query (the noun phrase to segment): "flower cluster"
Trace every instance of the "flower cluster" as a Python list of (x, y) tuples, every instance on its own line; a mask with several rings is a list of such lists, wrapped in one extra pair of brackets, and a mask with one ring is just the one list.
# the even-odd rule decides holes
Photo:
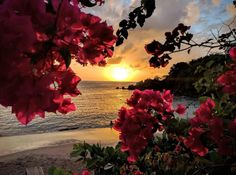
[[(120, 132), (120, 138), (122, 146), (122, 151), (128, 151), (129, 153), (128, 162), (134, 162), (137, 160), (138, 156), (147, 146), (149, 141), (153, 138), (153, 134), (159, 129), (160, 130), (163, 128), (162, 123), (173, 116), (173, 112), (177, 112), (181, 114), (185, 113), (183, 105), (179, 105), (175, 111), (172, 106), (173, 96), (169, 90), (162, 93), (159, 91), (147, 90), (143, 91), (135, 90), (131, 98), (127, 100), (127, 104), (131, 107), (129, 108), (122, 107), (119, 112), (119, 118), (115, 122), (114, 129)], [(157, 120), (157, 114), (161, 118)]]
[[(217, 150), (219, 154), (224, 155), (232, 155), (236, 150), (236, 149), (233, 143), (236, 141), (235, 132), (235, 120), (227, 125), (222, 118), (217, 117), (215, 113), (214, 114), (215, 103), (212, 99), (208, 98), (205, 102), (200, 105), (200, 107), (196, 110), (196, 114), (194, 118), (190, 119), (191, 128), (190, 128), (189, 132), (189, 136), (185, 139), (184, 140), (184, 144), (194, 152), (200, 156), (204, 156), (208, 153), (209, 149), (209, 143), (216, 145)], [(228, 134), (225, 134), (225, 128), (228, 128)]]
[(223, 87), (222, 91), (229, 94), (233, 94), (232, 95), (236, 93), (236, 62), (235, 64), (236, 60), (236, 46), (234, 47), (232, 47), (229, 52), (230, 57), (231, 57), (234, 62), (234, 64), (230, 65), (230, 69), (223, 74), (218, 77), (217, 82), (217, 83)]
[[(98, 17), (82, 12), (78, 7), (78, 2), (74, 0), (72, 3), (67, 0), (56, 0), (46, 2), (42, 0), (9, 0), (3, 2), (0, 6), (0, 21), (1, 25), (0, 32), (0, 48), (0, 83), (1, 87), (0, 92), (0, 104), (4, 106), (11, 106), (13, 112), (21, 123), (26, 124), (32, 120), (37, 115), (41, 117), (45, 117), (45, 112), (59, 112), (65, 114), (76, 109), (70, 98), (66, 98), (65, 95), (76, 96), (80, 94), (77, 88), (80, 78), (69, 67), (72, 58), (82, 65), (91, 64), (103, 65), (106, 63), (105, 58), (112, 56), (113, 48), (116, 38), (113, 34), (113, 29), (104, 22)], [(102, 4), (104, 0), (98, 0), (94, 2)], [(51, 7), (50, 11), (48, 8), (50, 2)]]

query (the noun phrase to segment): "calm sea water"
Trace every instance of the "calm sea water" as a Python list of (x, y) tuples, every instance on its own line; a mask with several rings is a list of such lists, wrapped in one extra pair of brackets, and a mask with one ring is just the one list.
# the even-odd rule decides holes
[[(116, 87), (126, 87), (132, 83), (122, 82), (104, 82), (84, 81), (79, 84), (79, 88), (83, 95), (77, 97), (73, 99), (74, 103), (76, 104), (78, 109), (74, 112), (70, 113), (66, 115), (54, 114), (48, 113), (45, 119), (38, 117), (26, 126), (21, 125), (17, 120), (15, 116), (11, 114), (11, 109), (0, 106), (0, 136), (18, 135), (27, 134), (68, 130), (88, 128), (108, 127), (111, 121), (117, 117), (118, 110), (125, 105), (126, 98), (129, 98), (133, 91), (124, 90), (120, 89), (116, 89)], [(182, 103), (186, 105), (190, 105), (189, 110), (185, 117), (191, 117), (194, 110), (197, 107), (197, 103), (192, 99), (180, 97), (175, 98), (175, 104)]]

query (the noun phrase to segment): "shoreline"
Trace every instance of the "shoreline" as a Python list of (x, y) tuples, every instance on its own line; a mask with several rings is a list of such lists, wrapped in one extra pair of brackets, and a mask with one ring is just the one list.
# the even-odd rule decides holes
[(18, 136), (0, 137), (0, 175), (25, 175), (26, 168), (35, 167), (42, 167), (45, 174), (47, 174), (49, 167), (58, 167), (76, 172), (79, 170), (83, 169), (83, 165), (80, 163), (74, 161), (70, 156), (74, 144), (84, 142), (84, 141), (90, 144), (94, 144), (98, 143), (104, 146), (114, 146), (118, 141), (118, 137), (119, 133), (114, 130), (111, 130), (111, 128), (96, 128), (92, 129), (87, 129), (75, 131), (68, 131), (51, 133), (37, 134), (26, 135)]
[(66, 144), (68, 145), (64, 145), (49, 147), (44, 147), (36, 149), (19, 152), (3, 156), (0, 156), (0, 175), (25, 175), (26, 173), (26, 168), (41, 167), (42, 167), (43, 170), (45, 175), (48, 173), (49, 168), (54, 167), (56, 167), (61, 168), (66, 170), (70, 170), (77, 173), (78, 169), (84, 168), (82, 164), (74, 161), (74, 160), (70, 158), (70, 152), (72, 151), (73, 145), (74, 144)]
[(68, 131), (65, 131), (45, 133), (35, 134), (22, 135), (16, 136), (12, 136), (0, 137), (0, 162), (2, 156), (5, 156), (16, 153), (21, 152), (43, 148), (54, 147), (66, 145), (72, 145), (76, 143), (86, 142), (91, 144), (96, 143), (98, 143), (102, 145), (113, 145), (118, 142), (118, 137), (119, 133), (114, 130), (110, 128), (96, 128), (90, 129), (92, 128), (88, 129)]

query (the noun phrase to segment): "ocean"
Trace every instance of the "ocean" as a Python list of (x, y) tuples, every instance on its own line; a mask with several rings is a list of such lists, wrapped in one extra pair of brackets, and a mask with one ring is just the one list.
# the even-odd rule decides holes
[[(0, 136), (8, 136), (29, 134), (44, 133), (59, 131), (77, 130), (87, 128), (100, 128), (109, 127), (110, 121), (117, 118), (118, 110), (123, 106), (125, 106), (126, 99), (130, 97), (132, 93), (132, 91), (121, 89), (121, 87), (125, 87), (133, 83), (127, 82), (108, 82), (86, 81), (80, 82), (78, 87), (83, 95), (73, 98), (73, 102), (77, 105), (77, 110), (66, 115), (59, 114), (47, 113), (44, 119), (37, 117), (31, 122), (27, 126), (21, 125), (13, 114), (11, 114), (11, 109), (0, 106)], [(181, 103), (189, 106), (188, 111), (185, 117), (191, 117), (198, 104), (195, 99), (188, 98), (184, 97), (176, 97), (174, 102), (174, 106), (179, 103)], [(120, 87), (118, 90), (116, 87)]]

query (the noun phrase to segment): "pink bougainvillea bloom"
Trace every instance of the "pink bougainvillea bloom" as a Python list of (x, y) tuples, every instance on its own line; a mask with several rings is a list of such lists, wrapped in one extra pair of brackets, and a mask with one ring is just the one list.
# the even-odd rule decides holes
[(232, 59), (232, 60), (236, 61), (236, 46), (232, 47), (229, 51), (229, 54)]
[(174, 150), (175, 153), (179, 154), (182, 149), (183, 148), (179, 145), (181, 144), (177, 144)]
[(91, 174), (88, 170), (84, 170), (80, 173), (75, 173), (77, 172), (72, 173), (72, 175), (91, 175)]
[(15, 56), (21, 57), (18, 55), (30, 49), (36, 40), (33, 27), (29, 16), (23, 16), (25, 15), (19, 16), (15, 15), (13, 12), (5, 10), (4, 8), (0, 6), (0, 20), (1, 24), (0, 33), (0, 39), (1, 37), (0, 44), (1, 49), (0, 52), (0, 61), (6, 61), (11, 58)]
[(180, 104), (176, 107), (178, 108), (174, 111), (181, 115), (185, 114), (186, 110), (186, 107), (184, 105)]
[(218, 77), (217, 82), (219, 84), (223, 87), (223, 92), (230, 94), (235, 94), (236, 92), (236, 66), (233, 67), (229, 70), (224, 73)]
[(190, 148), (192, 151), (200, 156), (205, 156), (208, 152), (208, 148), (203, 145), (200, 139), (201, 135), (206, 132), (203, 128), (197, 127), (193, 127), (195, 128), (191, 128), (189, 132), (189, 136), (185, 139), (184, 138), (184, 143), (186, 147)]
[(81, 175), (91, 175), (91, 173), (87, 170), (83, 170)]
[(219, 117), (214, 116), (214, 111), (215, 103), (212, 99), (207, 99), (207, 101), (201, 104), (199, 108), (198, 108), (196, 112), (196, 116), (190, 120), (190, 123), (192, 127), (189, 131), (189, 136), (185, 139), (184, 140), (184, 144), (194, 152), (198, 154), (199, 156), (203, 156), (208, 152), (208, 148), (202, 143), (202, 137), (204, 133), (204, 138), (216, 146), (218, 153), (222, 155), (232, 155), (235, 150), (233, 144), (234, 137), (236, 136), (236, 126), (235, 121), (233, 121), (228, 124), (228, 128), (230, 136), (230, 137), (224, 135), (224, 122), (222, 118), (217, 118)]
[(205, 102), (200, 105), (200, 106), (196, 111), (196, 116), (194, 118), (190, 119), (190, 122), (192, 126), (199, 126), (200, 124), (208, 122), (209, 120), (213, 118), (213, 116), (212, 111), (215, 106), (215, 102), (212, 99), (208, 98)]
[[(163, 130), (164, 128), (161, 122), (165, 121), (169, 118), (173, 117), (173, 113), (177, 110), (179, 113), (183, 113), (184, 109), (183, 110), (184, 106), (179, 105), (179, 109), (174, 110), (172, 105), (173, 101), (173, 95), (169, 90), (165, 90), (161, 93), (160, 91), (146, 90), (142, 91), (138, 90), (135, 90), (129, 100), (127, 100), (128, 108), (124, 107), (121, 108), (118, 114), (119, 118), (115, 120), (113, 128), (120, 132), (121, 150), (129, 152), (128, 161), (133, 162), (137, 161), (139, 154), (145, 149), (148, 144), (149, 140), (153, 138), (153, 134), (158, 130)], [(153, 111), (161, 117), (160, 121), (153, 115)]]
[[(132, 105), (135, 108), (128, 108), (122, 107), (120, 111), (119, 112), (119, 117), (115, 122), (115, 123), (113, 127), (114, 129), (120, 132), (120, 139), (122, 144), (121, 149), (123, 151), (128, 151), (129, 153), (128, 161), (131, 162), (135, 162), (137, 159), (142, 150), (144, 150), (147, 145), (148, 141), (152, 138), (153, 138), (153, 133), (155, 132), (154, 127), (154, 126), (157, 122), (156, 118), (150, 115), (150, 114), (147, 110), (150, 99), (149, 95), (154, 94), (149, 91), (143, 92), (139, 91), (135, 91), (132, 97), (128, 100), (128, 104)], [(146, 104), (143, 103), (146, 102)]]
[[(80, 91), (76, 88), (81, 79), (74, 73), (72, 69), (68, 68), (68, 64), (71, 60), (66, 61), (65, 55), (75, 59), (80, 63), (84, 65), (89, 63), (93, 65), (105, 65), (107, 57), (111, 57), (113, 53), (113, 45), (116, 41), (116, 37), (113, 34), (113, 28), (96, 16), (82, 12), (78, 6), (78, 2), (74, 0), (73, 3), (67, 1), (63, 1), (60, 7), (60, 0), (53, 0), (52, 4), (55, 14), (46, 12), (46, 3), (42, 0), (11, 0), (0, 3), (0, 21), (1, 25), (0, 32), (0, 87), (0, 104), (6, 107), (12, 106), (12, 113), (15, 113), (17, 118), (22, 124), (26, 124), (37, 116), (44, 117), (46, 112), (59, 112), (65, 114), (76, 109), (75, 105), (71, 101), (67, 96), (75, 97), (80, 95)], [(105, 0), (96, 0), (95, 2), (101, 5)]]
[(147, 113), (143, 110), (137, 109), (139, 110), (133, 109), (126, 110), (125, 108), (121, 108), (123, 109), (119, 112), (119, 117), (116, 121), (114, 126), (114, 130), (115, 129), (121, 132), (120, 135), (120, 139), (122, 143), (122, 151), (128, 151), (129, 153), (128, 162), (132, 162), (136, 161), (138, 156), (141, 152), (143, 150), (144, 150), (147, 145), (149, 139), (150, 140), (153, 136), (153, 126), (156, 120), (151, 115)]
[(135, 175), (143, 175), (143, 173), (142, 172), (138, 170), (139, 171), (136, 171), (132, 174)]

